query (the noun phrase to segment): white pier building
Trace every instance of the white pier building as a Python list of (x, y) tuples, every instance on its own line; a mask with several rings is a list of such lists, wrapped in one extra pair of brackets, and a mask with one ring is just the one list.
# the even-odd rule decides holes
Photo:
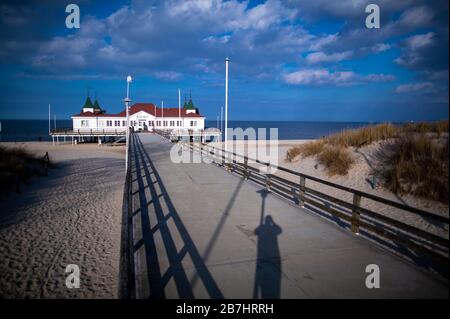
[[(129, 119), (130, 127), (135, 131), (173, 130), (174, 129), (186, 129), (194, 131), (202, 131), (205, 127), (205, 117), (200, 114), (191, 99), (185, 102), (183, 108), (160, 108), (152, 103), (136, 103), (129, 107)], [(72, 116), (73, 126), (73, 131), (88, 132), (105, 132), (112, 131), (117, 132), (122, 131), (126, 131), (126, 109), (117, 114), (107, 114), (99, 105), (97, 101), (93, 103), (88, 96), (81, 113)]]
[[(129, 107), (129, 124), (132, 131), (137, 132), (156, 132), (173, 140), (178, 140), (182, 138), (197, 139), (204, 141), (211, 140), (211, 138), (218, 139), (221, 135), (219, 128), (213, 128), (205, 129), (205, 117), (202, 116), (190, 97), (189, 101), (185, 101), (183, 107), (177, 108), (166, 108), (158, 107), (152, 103), (136, 103)], [(57, 142), (61, 139), (65, 142), (67, 138), (72, 139), (72, 143), (88, 141), (98, 141), (99, 143), (112, 139), (119, 140), (125, 137), (127, 125), (126, 110), (116, 114), (108, 114), (105, 110), (101, 108), (97, 100), (93, 103), (88, 96), (80, 113), (72, 116), (72, 128), (61, 128), (50, 131), (53, 142)]]

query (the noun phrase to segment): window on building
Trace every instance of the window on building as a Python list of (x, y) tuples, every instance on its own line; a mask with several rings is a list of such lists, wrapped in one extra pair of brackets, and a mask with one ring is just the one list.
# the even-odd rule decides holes
[(89, 127), (89, 124), (88, 120), (81, 120), (81, 127)]
[(156, 121), (156, 123), (158, 127), (161, 126), (161, 121)]
[(108, 127), (111, 127), (112, 125), (112, 120), (107, 120), (106, 123)]
[(114, 126), (118, 127), (119, 125), (120, 127), (120, 122), (121, 121), (118, 120), (114, 121)]
[(126, 121), (122, 121), (122, 126), (126, 126)]
[(197, 122), (195, 121), (190, 121), (190, 125), (191, 127), (195, 127), (197, 124)]

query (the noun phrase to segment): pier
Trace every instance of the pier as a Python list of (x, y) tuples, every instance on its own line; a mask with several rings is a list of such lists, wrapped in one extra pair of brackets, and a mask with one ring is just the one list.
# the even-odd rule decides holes
[(109, 138), (125, 138), (126, 134), (126, 130), (90, 130), (68, 129), (53, 129), (49, 134), (52, 138), (52, 142), (58, 144), (61, 138), (62, 142), (66, 142), (66, 139), (70, 139), (72, 144), (76, 144), (76, 143), (95, 139), (97, 140)]
[[(52, 130), (49, 134), (52, 138), (53, 144), (57, 143), (58, 144), (61, 138), (65, 143), (67, 139), (71, 139), (72, 144), (88, 140), (97, 139), (95, 140), (110, 138), (124, 138), (126, 134), (126, 130), (122, 129), (95, 129), (85, 130), (67, 128), (67, 129), (62, 128)], [(218, 141), (221, 137), (221, 133), (219, 129), (215, 128), (208, 128), (206, 129), (197, 130), (185, 129), (165, 129), (140, 130), (137, 132), (146, 133), (156, 133), (173, 141), (185, 140), (188, 141), (200, 141), (204, 142), (213, 140)]]
[[(287, 201), (265, 187), (239, 176), (212, 163), (176, 164), (171, 161), (169, 153), (173, 144), (163, 137), (155, 134), (132, 134), (130, 149), (129, 204), (126, 221), (129, 239), (128, 252), (130, 261), (129, 296), (139, 298), (448, 298), (448, 283), (446, 279), (427, 271), (379, 246), (321, 217), (311, 209)], [(380, 288), (366, 288), (367, 266), (376, 264), (380, 270)]]

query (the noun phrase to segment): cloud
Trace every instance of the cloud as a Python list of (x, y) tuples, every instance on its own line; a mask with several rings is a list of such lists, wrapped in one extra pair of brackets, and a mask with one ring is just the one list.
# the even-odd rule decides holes
[(154, 4), (137, 1), (128, 6), (120, 8), (104, 19), (89, 17), (82, 17), (81, 28), (73, 34), (55, 37), (40, 44), (37, 52), (30, 57), (29, 72), (35, 74), (51, 74), (72, 72), (77, 73), (95, 71), (112, 75), (127, 72), (151, 74), (177, 74), (194, 72), (201, 69), (208, 73), (222, 71), (224, 56), (230, 56), (236, 74), (254, 76), (278, 71), (285, 63), (300, 60), (299, 54), (329, 35), (313, 35), (292, 20), (296, 11), (288, 8), (280, 0), (269, 0), (256, 6), (249, 8), (246, 2), (213, 0), (197, 1), (178, 1), (173, 0)]
[(428, 46), (432, 44), (435, 33), (433, 32), (427, 32), (429, 33), (416, 35), (408, 38), (404, 41), (406, 47), (410, 50), (418, 50)]
[(433, 84), (430, 82), (421, 82), (423, 83), (407, 84), (398, 86), (395, 91), (398, 93), (409, 93), (413, 92), (429, 90), (429, 89), (433, 88)]
[[(39, 27), (46, 22), (38, 18), (48, 7), (39, 5), (4, 7), (5, 16), (0, 16), (0, 25), (10, 24), (11, 32), (0, 33), (0, 63), (22, 65), (27, 76), (60, 78), (81, 77), (85, 74), (86, 78), (101, 77), (112, 78), (130, 73), (151, 76), (164, 81), (178, 81), (188, 74), (203, 79), (211, 79), (223, 71), (223, 60), (225, 56), (230, 56), (233, 75), (257, 81), (271, 79), (297, 85), (350, 85), (394, 80), (392, 75), (378, 74), (357, 74), (351, 70), (353, 61), (362, 62), (368, 56), (382, 53), (394, 48), (400, 48), (400, 53), (395, 61), (386, 61), (386, 68), (393, 64), (415, 71), (416, 81), (423, 82), (445, 81), (437, 72), (448, 69), (448, 17), (443, 18), (440, 13), (449, 11), (446, 1), (428, 2), (422, 0), (400, 1), (379, 0), (382, 11), (382, 27), (378, 30), (369, 30), (364, 26), (365, 6), (369, 1), (294, 0), (290, 1), (270, 0), (254, 5), (247, 1), (229, 0), (169, 0), (165, 1), (131, 1), (128, 5), (113, 9), (106, 17), (82, 16), (81, 29), (62, 34), (51, 28), (30, 32), (30, 21), (39, 21)], [(309, 24), (320, 20), (336, 22), (341, 26), (328, 28)], [(332, 71), (341, 68), (344, 60), (347, 71)], [(19, 20), (24, 11), (29, 22)], [(285, 73), (286, 69), (303, 71)], [(45, 39), (40, 36), (47, 31)]]
[(181, 74), (176, 72), (155, 72), (155, 77), (159, 79), (171, 81), (179, 80), (181, 78)]
[(331, 72), (327, 69), (305, 69), (307, 70), (302, 70), (284, 74), (283, 76), (285, 83), (293, 85), (314, 86), (330, 85), (339, 86), (347, 86), (370, 82), (380, 82), (391, 81), (396, 78), (391, 75), (378, 74), (360, 75), (350, 71), (339, 71)]
[(353, 51), (350, 50), (348, 51), (337, 53), (327, 54), (323, 52), (317, 52), (311, 53), (307, 55), (306, 60), (309, 63), (316, 64), (314, 63), (329, 62), (338, 62), (349, 58), (353, 55)]
[(430, 24), (432, 20), (434, 14), (432, 10), (427, 6), (417, 6), (419, 7), (414, 7), (404, 12), (400, 17), (396, 25), (401, 25), (414, 28), (426, 26)]
[(398, 65), (404, 66), (408, 68), (413, 68), (422, 64), (427, 60), (428, 49), (434, 44), (435, 32), (427, 32), (429, 33), (416, 35), (407, 38), (399, 45), (402, 49), (402, 53), (395, 61)]
[(372, 53), (377, 53), (384, 52), (390, 49), (391, 47), (391, 45), (384, 43), (378, 43), (371, 47), (370, 46), (370, 51), (374, 52)]

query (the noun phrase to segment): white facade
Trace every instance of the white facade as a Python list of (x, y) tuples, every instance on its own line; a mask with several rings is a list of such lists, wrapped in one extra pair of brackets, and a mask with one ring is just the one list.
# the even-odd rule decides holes
[[(189, 112), (180, 117), (167, 117), (159, 116), (157, 117), (144, 111), (140, 111), (129, 116), (130, 126), (132, 128), (136, 131), (143, 130), (152, 131), (153, 129), (162, 130), (168, 130), (182, 128), (182, 129), (203, 130), (205, 126), (205, 117), (199, 115), (195, 113)], [(97, 114), (87, 115), (83, 113), (81, 114), (72, 116), (74, 130), (87, 131), (94, 130), (107, 131), (126, 131), (126, 117), (122, 116), (102, 114)], [(189, 116), (189, 114), (193, 114), (193, 116)]]

